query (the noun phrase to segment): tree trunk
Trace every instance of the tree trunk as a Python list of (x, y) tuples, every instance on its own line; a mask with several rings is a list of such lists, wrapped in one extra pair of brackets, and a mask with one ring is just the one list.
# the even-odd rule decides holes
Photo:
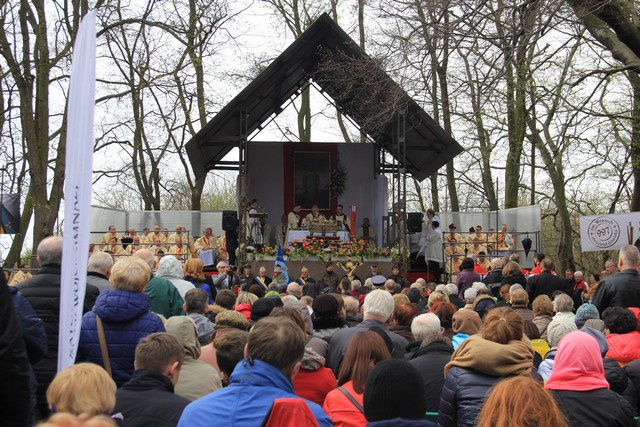
[(630, 155), (632, 172), (634, 180), (632, 195), (630, 206), (630, 211), (640, 211), (640, 77), (636, 71), (630, 71), (627, 73), (633, 92), (633, 106), (631, 118), (631, 126), (632, 126), (630, 142)]

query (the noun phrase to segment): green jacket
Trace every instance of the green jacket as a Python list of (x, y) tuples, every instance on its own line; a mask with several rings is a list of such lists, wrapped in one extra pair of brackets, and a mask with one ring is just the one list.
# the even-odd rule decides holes
[(176, 287), (167, 279), (153, 276), (144, 291), (151, 299), (151, 305), (150, 310), (155, 313), (160, 314), (167, 319), (173, 316), (184, 315), (183, 306), (184, 302)]

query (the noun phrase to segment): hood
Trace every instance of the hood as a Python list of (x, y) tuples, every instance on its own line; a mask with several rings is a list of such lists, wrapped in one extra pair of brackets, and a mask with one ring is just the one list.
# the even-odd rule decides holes
[(169, 279), (183, 279), (184, 275), (182, 267), (180, 262), (174, 256), (168, 255), (163, 256), (158, 264), (156, 275), (158, 277), (163, 277)]
[(296, 394), (291, 380), (285, 374), (274, 366), (256, 358), (252, 361), (245, 359), (238, 363), (230, 377), (230, 387), (238, 384), (249, 385), (253, 387), (274, 387), (291, 394)]
[(482, 322), (478, 313), (472, 310), (459, 310), (453, 314), (452, 321), (452, 327), (453, 331), (457, 333), (461, 333), (471, 335), (475, 334), (479, 332), (482, 325)]
[(550, 390), (560, 390), (587, 391), (604, 388), (609, 389), (609, 385), (605, 378), (604, 373), (603, 361), (597, 341), (594, 337), (581, 331), (573, 331), (564, 336), (560, 341), (555, 358), (552, 372), (544, 388)]
[(97, 299), (93, 310), (103, 321), (110, 322), (127, 322), (142, 315), (143, 314), (149, 312), (151, 305), (151, 299), (147, 294), (138, 292), (130, 292), (121, 290), (111, 289), (102, 292)]
[(198, 359), (201, 353), (201, 348), (199, 342), (195, 323), (191, 318), (184, 316), (173, 316), (167, 320), (166, 325), (165, 323), (166, 332), (178, 338), (182, 344), (185, 350), (185, 354), (192, 357), (194, 359)]

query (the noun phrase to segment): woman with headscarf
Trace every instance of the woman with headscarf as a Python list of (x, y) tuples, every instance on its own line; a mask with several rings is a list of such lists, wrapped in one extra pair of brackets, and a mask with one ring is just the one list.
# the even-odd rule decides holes
[(534, 351), (528, 341), (523, 340), (523, 321), (520, 315), (509, 307), (500, 307), (490, 310), (485, 317), (483, 328), (480, 333), (467, 338), (453, 354), (451, 360), (445, 367), (445, 382), (442, 392), (439, 410), (438, 423), (443, 426), (474, 426), (486, 395), (490, 388), (504, 378), (516, 375), (529, 375), (540, 378), (533, 368)]
[(454, 334), (451, 340), (453, 345), (455, 351), (466, 339), (480, 331), (482, 324), (482, 322), (478, 313), (472, 310), (460, 310), (453, 314), (452, 323), (452, 327)]
[(633, 426), (635, 423), (630, 405), (624, 398), (609, 389), (609, 384), (605, 378), (601, 353), (596, 339), (590, 335), (581, 331), (574, 331), (563, 337), (559, 344), (552, 373), (547, 382), (544, 389), (550, 390), (559, 406), (572, 425), (579, 426), (591, 425), (622, 426)]

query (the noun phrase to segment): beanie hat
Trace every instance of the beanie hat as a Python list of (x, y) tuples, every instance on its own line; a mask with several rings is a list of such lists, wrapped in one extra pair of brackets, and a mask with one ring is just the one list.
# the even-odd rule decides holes
[(598, 344), (602, 357), (606, 357), (605, 356), (609, 349), (606, 337), (603, 332), (590, 327), (586, 326), (581, 329), (581, 331), (586, 333), (590, 335), (595, 338)]
[(387, 359), (378, 363), (371, 371), (366, 381), (363, 400), (366, 419), (370, 422), (397, 418), (414, 419), (423, 419), (426, 411), (426, 404), (425, 389), (420, 372), (411, 364), (407, 361), (402, 359)]
[(263, 298), (259, 298), (251, 307), (251, 312), (250, 316), (252, 321), (256, 322), (262, 318), (269, 316), (269, 315), (274, 308), (274, 303), (269, 299)]
[(478, 333), (482, 325), (482, 322), (478, 313), (472, 310), (459, 310), (453, 314), (452, 323), (452, 328), (455, 333), (461, 333), (471, 335)]
[(249, 326), (249, 322), (245, 316), (238, 312), (233, 310), (227, 310), (217, 314), (215, 320), (216, 322), (214, 326), (216, 330), (226, 328), (234, 328), (242, 330), (247, 331)]
[(318, 295), (313, 301), (312, 308), (314, 312), (317, 317), (334, 317), (338, 316), (339, 304), (336, 298), (329, 294)]
[(577, 330), (576, 325), (572, 318), (562, 318), (558, 320), (556, 315), (554, 318), (549, 324), (547, 328), (547, 341), (551, 347), (557, 347), (559, 342), (562, 337), (571, 332)]
[(271, 290), (265, 294), (265, 297), (269, 297), (274, 296), (279, 297), (279, 293), (277, 291)]
[(585, 322), (589, 319), (600, 319), (599, 313), (595, 305), (586, 303), (578, 307), (576, 311), (574, 320), (578, 329), (582, 328)]

